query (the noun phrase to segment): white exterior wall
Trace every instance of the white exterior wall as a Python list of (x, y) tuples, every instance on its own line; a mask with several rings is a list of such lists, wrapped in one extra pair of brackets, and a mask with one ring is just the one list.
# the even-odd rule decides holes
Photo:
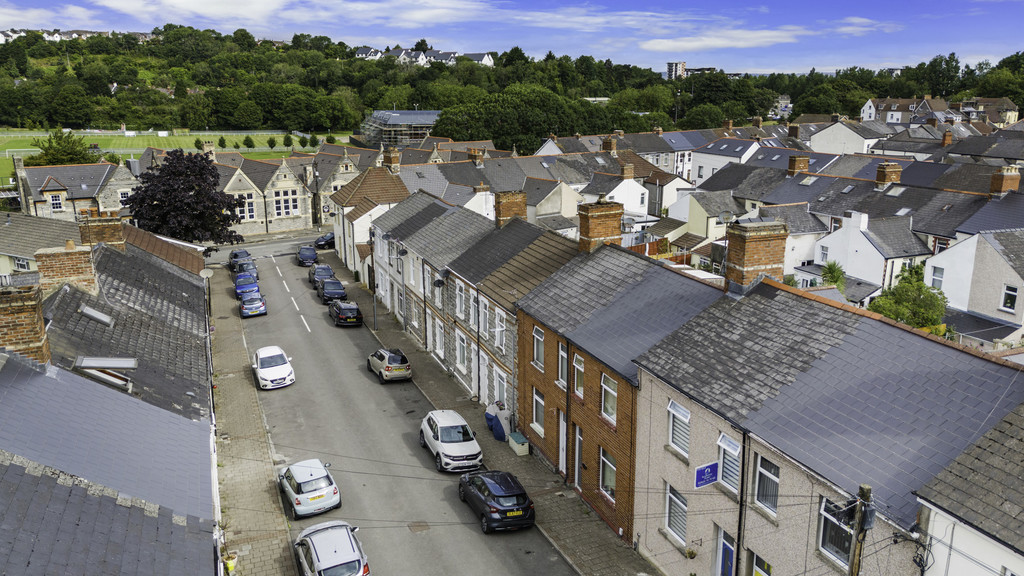
[(875, 120), (876, 116), (876, 112), (875, 107), (873, 101), (869, 99), (866, 104), (862, 107), (861, 112), (861, 116), (863, 121)]
[(927, 530), (932, 560), (923, 573), (924, 576), (954, 576), (971, 574), (1004, 576), (1024, 574), (1024, 555), (1017, 553), (964, 523), (921, 500), (923, 506), (927, 507), (930, 513)]
[(811, 135), (809, 142), (811, 147), (815, 152), (837, 154), (843, 154), (866, 153), (876, 140), (866, 140), (857, 134), (843, 123), (839, 122), (831, 125)]
[[(678, 199), (673, 204), (664, 203), (668, 208), (668, 217), (687, 222), (690, 220), (691, 204), (691, 195), (692, 189), (681, 190)], [(694, 232), (688, 226), (687, 232)]]
[(692, 171), (689, 179), (698, 187), (713, 174), (731, 162), (740, 162), (740, 159), (734, 157), (711, 154), (707, 154), (698, 151), (693, 153), (692, 158)]
[[(858, 221), (860, 214), (852, 218), (843, 217), (843, 227), (820, 239), (817, 244), (814, 254), (815, 263), (824, 266), (827, 262), (821, 258), (822, 254), (821, 247), (828, 247), (828, 261), (835, 261), (841, 265), (846, 275), (884, 286), (885, 259), (866, 238)], [(867, 216), (864, 214), (863, 229), (867, 228)]]
[(926, 261), (924, 272), (924, 283), (932, 287), (934, 268), (939, 267), (943, 269), (943, 276), (941, 289), (948, 299), (948, 305), (953, 308), (964, 311), (968, 310), (970, 297), (971, 285), (975, 267), (975, 257), (979, 236), (975, 235), (933, 256)]
[(481, 215), (491, 220), (495, 219), (494, 208), (494, 194), (489, 191), (485, 192), (476, 192), (472, 198), (462, 206), (466, 209)]
[(800, 234), (788, 236), (786, 243), (786, 251), (784, 261), (784, 275), (795, 274), (795, 268), (805, 261), (813, 260), (817, 242), (822, 236), (822, 234)]

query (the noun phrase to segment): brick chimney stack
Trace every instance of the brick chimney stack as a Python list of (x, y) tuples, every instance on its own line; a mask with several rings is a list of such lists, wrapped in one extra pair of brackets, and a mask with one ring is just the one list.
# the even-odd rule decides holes
[(468, 149), (468, 154), (469, 158), (475, 165), (479, 166), (483, 164), (484, 153), (483, 149), (476, 148)]
[(752, 125), (754, 128), (761, 129), (763, 124), (763, 118), (760, 116), (755, 116), (752, 120)]
[(635, 174), (634, 165), (631, 163), (627, 163), (622, 165), (621, 170), (621, 176), (624, 181), (633, 179)]
[(5, 287), (0, 290), (0, 345), (8, 350), (33, 359), (43, 364), (49, 363), (51, 356), (42, 310), (42, 291), (38, 285), (27, 287)]
[(785, 224), (780, 222), (737, 221), (729, 225), (727, 232), (727, 249), (725, 275), (730, 291), (744, 294), (764, 276), (770, 276), (782, 282), (784, 271), (784, 261), (788, 230)]
[(937, 129), (938, 123), (938, 119), (933, 116), (928, 118), (927, 117), (926, 124), (932, 127), (936, 127)]
[(841, 115), (837, 113), (833, 113), (830, 118), (832, 122), (839, 122), (841, 119)]
[(990, 188), (990, 197), (1000, 197), (1013, 190), (1019, 190), (1021, 177), (1017, 166), (1003, 166), (996, 172), (992, 174)]
[(204, 141), (202, 147), (202, 154), (209, 154), (210, 158), (216, 163), (216, 147), (213, 141)]
[(797, 124), (790, 124), (788, 128), (788, 137), (799, 139), (800, 137), (800, 126)]
[(384, 152), (383, 157), (382, 166), (388, 169), (391, 174), (398, 174), (400, 171), (400, 161), (401, 155), (397, 148), (393, 146), (390, 146)]
[(501, 228), (514, 218), (517, 217), (527, 221), (527, 198), (525, 192), (521, 191), (509, 191), (507, 192), (498, 192), (494, 194), (494, 206), (496, 227)]
[(607, 152), (613, 157), (617, 157), (617, 141), (615, 137), (610, 135), (602, 141), (602, 151)]
[(805, 172), (809, 170), (809, 156), (801, 155), (794, 155), (789, 157), (787, 176), (792, 177), (796, 176), (799, 172)]
[(86, 209), (80, 210), (79, 229), (83, 245), (92, 246), (102, 242), (122, 252), (125, 252), (125, 243), (124, 226), (117, 212), (112, 211), (106, 212), (99, 212), (97, 208)]
[(653, 133), (659, 136), (663, 135), (663, 130), (660, 126), (656, 126), (654, 127), (653, 128)]
[(882, 189), (893, 183), (899, 183), (901, 175), (902, 168), (900, 164), (893, 162), (883, 162), (877, 165), (876, 178), (876, 188)]
[(733, 121), (729, 119), (723, 121), (723, 125), (722, 126), (724, 130), (728, 131), (733, 129)]
[(945, 130), (943, 134), (941, 145), (945, 147), (952, 145), (953, 141), (953, 135), (951, 130)]
[(599, 202), (578, 205), (579, 227), (579, 252), (592, 252), (605, 243), (621, 245), (621, 224), (623, 213), (623, 204), (614, 202)]
[(98, 294), (98, 288), (95, 269), (92, 260), (92, 248), (85, 246), (76, 246), (73, 240), (67, 240), (65, 247), (40, 249), (34, 253), (40, 278), (40, 286), (45, 297), (66, 283), (73, 284), (79, 288), (93, 294)]

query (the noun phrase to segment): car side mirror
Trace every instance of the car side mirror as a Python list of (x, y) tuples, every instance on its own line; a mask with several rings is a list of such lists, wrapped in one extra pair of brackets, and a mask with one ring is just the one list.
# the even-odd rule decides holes
[(475, 431), (471, 431), (471, 437), (476, 438), (476, 433)]
[(354, 526), (352, 527), (351, 528), (351, 532), (354, 533), (359, 531), (359, 527)]
[(329, 462), (324, 462), (323, 465), (325, 468), (329, 468), (331, 467), (331, 463)]
[(434, 433), (432, 436), (433, 440), (437, 441), (438, 439), (438, 434)]
[(257, 365), (256, 364), (252, 364), (251, 367), (253, 369), (257, 369)]
[(290, 362), (292, 359), (292, 357), (288, 357), (287, 360)]

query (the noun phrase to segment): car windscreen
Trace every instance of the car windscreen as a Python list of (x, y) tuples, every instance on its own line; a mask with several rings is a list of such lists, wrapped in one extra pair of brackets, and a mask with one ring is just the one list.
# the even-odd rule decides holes
[(262, 304), (262, 297), (257, 295), (258, 296), (246, 296), (242, 301), (244, 306), (258, 306)]
[(337, 280), (326, 280), (323, 286), (325, 291), (328, 290), (343, 290), (344, 288), (343, 284)]
[(360, 560), (354, 560), (321, 570), (318, 574), (321, 576), (354, 576), (360, 571)]
[(389, 354), (389, 365), (404, 364), (409, 363), (405, 355), (399, 354)]
[(516, 495), (500, 496), (495, 496), (494, 500), (497, 505), (505, 507), (522, 506), (526, 504), (527, 499), (525, 494), (514, 494)]
[(441, 442), (446, 443), (455, 443), (468, 442), (473, 440), (472, 434), (468, 426), (464, 425), (459, 425), (455, 426), (451, 426), (441, 427), (439, 437)]
[(303, 494), (327, 488), (331, 486), (331, 482), (328, 476), (324, 476), (319, 478), (313, 479), (299, 484), (299, 493)]
[(325, 266), (323, 267), (319, 267), (314, 270), (314, 275), (320, 277), (328, 277), (333, 276), (333, 270), (329, 267)]
[(311, 257), (316, 255), (315, 249), (311, 247), (305, 247), (299, 249), (299, 255), (305, 257)]
[(245, 250), (241, 250), (234, 253), (233, 258), (237, 260), (238, 259), (249, 257), (251, 255)]
[(248, 274), (244, 274), (237, 277), (235, 282), (236, 286), (252, 284), (256, 282), (253, 276)]
[(270, 368), (286, 364), (287, 360), (286, 356), (282, 354), (274, 354), (272, 355), (266, 356), (259, 359), (259, 368)]

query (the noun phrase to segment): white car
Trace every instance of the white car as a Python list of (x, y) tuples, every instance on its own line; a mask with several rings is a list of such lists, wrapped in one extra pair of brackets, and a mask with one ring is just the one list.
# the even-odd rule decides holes
[(325, 576), (329, 575), (348, 576), (368, 576), (370, 571), (366, 556), (355, 534), (359, 529), (343, 521), (329, 521), (312, 526), (302, 531), (294, 543), (294, 548), (299, 571), (302, 576)]
[(290, 359), (279, 346), (269, 346), (258, 349), (254, 355), (252, 367), (257, 385), (262, 389), (270, 389), (292, 385), (295, 381), (294, 371), (290, 363)]
[(482, 466), (482, 451), (472, 431), (463, 417), (453, 410), (436, 410), (428, 413), (422, 421), (419, 436), (420, 445), (428, 449), (434, 455), (436, 470), (457, 472), (474, 470)]
[(341, 496), (337, 485), (327, 469), (331, 465), (318, 459), (310, 459), (293, 464), (279, 471), (279, 486), (291, 506), (291, 513), (292, 519), (309, 516), (330, 510), (341, 506)]

